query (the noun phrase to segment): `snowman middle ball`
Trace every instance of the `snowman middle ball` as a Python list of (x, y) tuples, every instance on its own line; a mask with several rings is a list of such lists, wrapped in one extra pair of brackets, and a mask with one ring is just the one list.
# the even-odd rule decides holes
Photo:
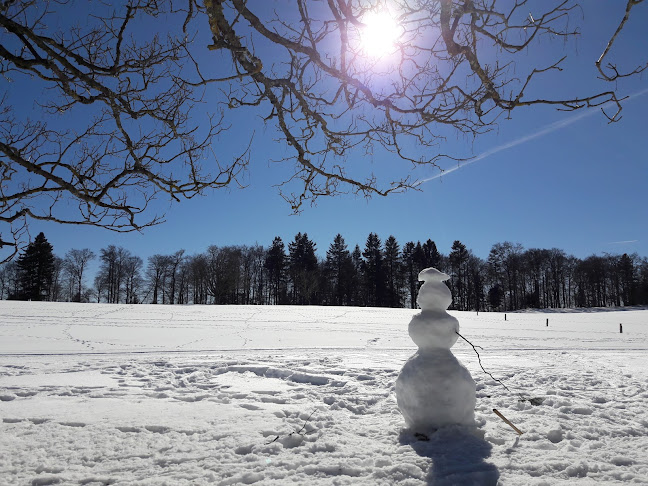
[(459, 337), (457, 333), (459, 329), (459, 321), (445, 311), (436, 311), (424, 310), (417, 314), (413, 317), (409, 324), (408, 330), (411, 338), (420, 350), (439, 349), (448, 349), (454, 345)]

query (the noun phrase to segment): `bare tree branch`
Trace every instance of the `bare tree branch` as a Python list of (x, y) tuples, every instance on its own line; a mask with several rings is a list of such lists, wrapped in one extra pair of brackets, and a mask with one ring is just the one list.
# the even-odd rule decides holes
[(614, 33), (609, 40), (605, 49), (595, 64), (601, 76), (601, 78), (607, 81), (613, 81), (622, 77), (629, 77), (642, 72), (648, 68), (648, 62), (639, 66), (632, 71), (625, 73), (620, 73), (618, 70), (616, 65), (612, 63), (608, 63), (606, 67), (611, 71), (611, 74), (606, 74), (601, 66), (604, 59), (609, 53), (612, 48), (614, 43), (628, 21), (630, 17), (631, 9), (636, 5), (643, 2), (645, 0), (627, 0), (625, 12), (622, 19)]
[[(206, 189), (232, 186), (246, 166), (251, 152), (249, 144), (228, 162), (218, 162), (211, 148), (217, 136), (227, 129), (222, 112), (195, 111), (203, 103), (194, 88), (209, 81), (200, 75), (188, 51), (195, 35), (189, 31), (199, 11), (192, 0), (182, 2), (189, 7), (181, 11), (170, 1), (135, 0), (115, 10), (104, 4), (92, 5), (93, 14), (84, 27), (72, 23), (58, 31), (48, 27), (66, 22), (48, 22), (63, 11), (74, 9), (75, 2), (48, 0), (18, 0), (3, 3), (0, 9), (0, 75), (8, 80), (44, 88), (44, 96), (34, 96), (40, 103), (40, 113), (34, 121), (19, 108), (20, 101), (3, 94), (0, 116), (0, 217), (2, 246), (17, 251), (24, 242), (26, 224), (30, 219), (51, 221), (68, 224), (101, 226), (115, 231), (139, 230), (163, 222), (163, 214), (149, 214), (152, 201), (163, 198), (176, 201), (202, 194)], [(154, 28), (161, 20), (174, 22), (185, 31), (169, 29), (168, 36), (143, 37), (135, 31), (147, 22)]]
[[(298, 1), (294, 11), (271, 12), (245, 0), (204, 0), (214, 43), (209, 48), (229, 52), (239, 77), (229, 94), (229, 107), (266, 107), (265, 122), (274, 124), (293, 151), (294, 173), (283, 185), (294, 191), (281, 193), (295, 211), (299, 211), (305, 201), (313, 201), (322, 195), (334, 195), (349, 189), (366, 196), (387, 194), (416, 187), (416, 181), (405, 178), (381, 185), (371, 173), (365, 179), (348, 175), (348, 166), (341, 162), (352, 154), (370, 156), (377, 146), (412, 164), (436, 166), (440, 158), (453, 158), (437, 150), (451, 131), (474, 137), (490, 130), (502, 114), (508, 116), (517, 107), (546, 105), (565, 111), (614, 105), (614, 112), (605, 115), (611, 122), (620, 119), (621, 103), (613, 89), (565, 98), (531, 97), (529, 93), (542, 93), (542, 77), (562, 71), (567, 59), (564, 55), (548, 65), (533, 68), (525, 75), (512, 76), (516, 55), (555, 37), (567, 39), (578, 35), (578, 30), (569, 26), (579, 4), (568, 0), (547, 3), (544, 11), (530, 14), (527, 0), (502, 7), (493, 0), (395, 1), (390, 4), (403, 29), (397, 52), (392, 57), (392, 66), (379, 75), (374, 63), (362, 51), (363, 15), (386, 7), (380, 2), (365, 3), (330, 0), (317, 6)], [(493, 62), (492, 55), (484, 54), (487, 48), (505, 52)], [(380, 83), (380, 75), (389, 83)]]
[[(441, 159), (464, 160), (442, 150), (447, 137), (475, 138), (493, 129), (499, 119), (522, 107), (550, 106), (566, 111), (595, 107), (614, 110), (604, 114), (611, 121), (619, 121), (622, 101), (615, 89), (570, 93), (565, 97), (550, 97), (546, 88), (569, 65), (570, 55), (562, 52), (545, 63), (518, 63), (557, 38), (565, 42), (578, 35), (579, 4), (572, 0), (552, 0), (544, 2), (481, 0), (340, 0), (288, 2), (275, 11), (269, 3), (236, 0), (136, 0), (120, 3), (68, 0), (0, 0), (0, 77), (8, 82), (0, 88), (0, 248), (15, 253), (28, 236), (28, 221), (37, 220), (104, 227), (116, 231), (135, 231), (162, 222), (165, 215), (155, 212), (159, 200), (177, 201), (237, 184), (250, 159), (254, 127), (231, 126), (237, 109), (257, 114), (265, 126), (275, 130), (276, 141), (287, 147), (287, 156), (279, 161), (292, 167), (274, 182), (294, 213), (323, 196), (350, 192), (367, 197), (414, 189), (419, 185), (409, 170), (423, 165), (439, 171)], [(399, 32), (392, 50), (379, 59), (368, 55), (363, 39), (371, 15), (387, 9)], [(603, 80), (612, 81), (642, 73), (648, 64), (623, 74), (612, 61), (602, 68), (642, 0), (627, 0), (624, 16), (595, 65)], [(242, 142), (239, 153), (216, 157), (214, 143), (230, 127)], [(372, 163), (405, 162), (398, 176), (383, 180), (374, 175)], [(14, 93), (33, 92), (35, 111)]]

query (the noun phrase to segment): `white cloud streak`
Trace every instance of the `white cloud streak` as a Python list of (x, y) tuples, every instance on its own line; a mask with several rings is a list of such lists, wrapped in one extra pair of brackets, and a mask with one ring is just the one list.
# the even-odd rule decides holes
[[(488, 150), (456, 166), (431, 177), (420, 180), (418, 185), (440, 178), (474, 163), (482, 160), (493, 155), (541, 137), (594, 115), (599, 114), (599, 110), (588, 110), (573, 116), (548, 125), (542, 128), (538, 131), (511, 141)], [(630, 94), (625, 100), (626, 102), (631, 99), (636, 98), (648, 93), (648, 89), (646, 89)], [(608, 106), (607, 104), (602, 106), (603, 109)]]

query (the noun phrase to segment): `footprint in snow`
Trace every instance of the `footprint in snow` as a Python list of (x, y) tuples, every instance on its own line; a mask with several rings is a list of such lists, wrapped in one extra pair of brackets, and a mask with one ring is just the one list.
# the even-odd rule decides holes
[(64, 426), (77, 428), (81, 428), (86, 426), (87, 424), (80, 422), (59, 422), (59, 424)]
[(252, 404), (248, 404), (244, 403), (245, 404), (239, 404), (240, 407), (250, 410), (260, 410), (262, 407), (257, 406)]

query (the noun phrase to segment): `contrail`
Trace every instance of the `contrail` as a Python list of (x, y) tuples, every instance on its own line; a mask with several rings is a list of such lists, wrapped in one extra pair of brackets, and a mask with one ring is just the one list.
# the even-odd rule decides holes
[[(452, 168), (444, 170), (443, 172), (428, 178), (420, 180), (418, 185), (448, 175), (448, 174), (500, 152), (522, 144), (534, 139), (538, 138), (575, 123), (583, 119), (599, 113), (598, 110), (590, 110), (577, 114), (571, 117), (548, 125), (536, 132), (519, 138), (504, 144), (498, 146), (479, 154), (463, 163)], [(625, 101), (642, 96), (648, 92), (648, 88), (643, 90), (633, 93), (626, 97)], [(608, 105), (601, 106), (604, 108)]]

